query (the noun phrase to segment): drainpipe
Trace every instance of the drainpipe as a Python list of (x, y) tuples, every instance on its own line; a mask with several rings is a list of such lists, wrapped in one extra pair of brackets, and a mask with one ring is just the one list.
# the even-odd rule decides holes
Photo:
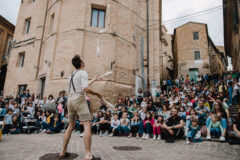
[(37, 80), (38, 78), (39, 68), (41, 56), (42, 51), (43, 41), (45, 30), (46, 21), (47, 15), (48, 10), (49, 0), (47, 0), (46, 8), (45, 13), (44, 21), (43, 28), (42, 32), (41, 39), (40, 47), (38, 57), (37, 68), (36, 75), (35, 79)]
[(145, 0), (147, 1), (147, 88), (149, 89), (150, 88), (149, 73), (150, 66), (149, 65), (149, 0)]

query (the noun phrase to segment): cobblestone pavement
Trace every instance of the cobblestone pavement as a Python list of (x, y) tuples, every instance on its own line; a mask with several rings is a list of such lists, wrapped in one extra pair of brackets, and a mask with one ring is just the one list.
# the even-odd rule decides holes
[[(240, 160), (240, 145), (234, 145), (232, 146), (227, 143), (213, 142), (204, 142), (195, 144), (187, 145), (186, 146), (185, 141), (178, 141), (173, 144), (167, 144), (162, 140), (158, 141), (137, 139), (133, 138), (121, 137), (100, 137), (95, 135), (93, 138), (93, 144), (92, 149), (95, 156), (99, 157), (103, 160), (174, 160), (178, 159), (183, 160), (209, 160), (207, 159), (216, 160)], [(60, 152), (62, 146), (62, 142), (63, 134), (49, 135), (41, 133), (40, 134), (24, 135), (13, 135), (3, 136), (0, 145), (0, 160), (38, 160), (42, 156), (48, 153), (55, 153)], [(73, 133), (69, 146), (68, 150), (69, 152), (78, 154), (79, 156), (76, 160), (82, 160), (84, 157), (83, 139), (77, 135)], [(134, 151), (124, 151), (114, 150), (112, 146), (137, 146), (142, 148), (142, 150)]]

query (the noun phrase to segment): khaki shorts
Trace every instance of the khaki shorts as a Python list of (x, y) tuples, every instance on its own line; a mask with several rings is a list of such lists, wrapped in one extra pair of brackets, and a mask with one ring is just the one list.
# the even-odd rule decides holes
[(87, 102), (85, 98), (85, 94), (83, 93), (73, 93), (69, 95), (67, 109), (68, 107), (68, 113), (70, 122), (71, 121), (75, 121), (77, 118), (78, 115), (79, 119), (79, 120), (83, 122), (91, 120), (91, 116), (89, 108)]

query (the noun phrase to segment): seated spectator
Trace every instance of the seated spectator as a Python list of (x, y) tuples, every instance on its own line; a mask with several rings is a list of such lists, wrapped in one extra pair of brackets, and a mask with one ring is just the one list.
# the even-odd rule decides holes
[(31, 102), (28, 103), (27, 112), (29, 112), (32, 118), (33, 117), (34, 117), (35, 112), (35, 108), (33, 107), (33, 103)]
[(240, 108), (238, 108), (238, 116), (234, 119), (233, 120), (233, 132), (232, 130), (229, 134), (229, 143), (232, 144), (240, 144)]
[(131, 105), (130, 105), (129, 109), (128, 107), (129, 118), (131, 118), (135, 115), (133, 114), (138, 111), (137, 104), (135, 102)]
[[(223, 127), (223, 134), (224, 138), (226, 136), (227, 128), (227, 122), (228, 124), (227, 119), (227, 114), (224, 109), (221, 103), (215, 103), (213, 108), (213, 112), (212, 113), (217, 115), (220, 119), (221, 126)], [(210, 124), (211, 120), (212, 115), (211, 117), (210, 115), (207, 119), (206, 123), (206, 127), (208, 128)]]
[(8, 108), (9, 110), (9, 105), (10, 104), (6, 103), (4, 108), (1, 108), (0, 115), (1, 116), (5, 116), (7, 112)]
[(55, 103), (55, 101), (53, 95), (49, 95), (48, 97), (47, 104), (51, 103)]
[(190, 141), (195, 142), (200, 142), (202, 141), (201, 136), (200, 128), (198, 124), (198, 119), (194, 118), (191, 120), (191, 124), (187, 127), (188, 129), (188, 131), (186, 137), (186, 143), (189, 144), (192, 142)]
[(43, 121), (40, 123), (41, 127), (41, 128), (43, 131), (44, 132), (49, 129), (50, 126), (52, 121), (53, 121), (51, 113), (48, 111), (45, 112), (46, 120), (47, 121)]
[(97, 134), (98, 132), (100, 117), (99, 113), (100, 111), (101, 115), (102, 113), (100, 110), (97, 114), (96, 112), (93, 117), (92, 124), (92, 133)]
[(128, 113), (126, 112), (124, 112), (121, 120), (120, 121), (120, 126), (118, 128), (119, 134), (120, 136), (125, 135), (125, 136), (129, 134), (130, 130), (130, 122), (128, 118), (126, 117), (128, 117)]
[(108, 136), (109, 134), (111, 123), (111, 112), (109, 111), (108, 110), (100, 120), (99, 125), (100, 134), (98, 135), (103, 136)]
[(146, 118), (143, 120), (144, 128), (144, 133), (142, 138), (144, 139), (148, 139), (150, 138), (150, 134), (152, 134), (153, 128), (153, 126), (155, 122), (154, 118), (152, 118), (152, 116), (151, 112), (147, 112)]
[(164, 104), (162, 108), (162, 109), (159, 110), (158, 115), (162, 115), (163, 116), (165, 120), (169, 118), (170, 116), (170, 112), (167, 104)]
[(15, 103), (14, 107), (13, 114), (18, 114), (16, 115), (20, 114), (20, 110), (19, 105), (18, 103)]
[(105, 103), (102, 99), (100, 102), (101, 106), (100, 107), (100, 111), (105, 112), (106, 112), (107, 108)]
[(143, 135), (144, 133), (144, 126), (143, 121), (146, 117), (147, 113), (147, 107), (145, 107), (141, 108), (141, 110), (139, 112), (140, 121), (141, 121), (138, 126), (139, 132), (139, 134)]
[(5, 104), (3, 100), (3, 98), (4, 97), (0, 96), (0, 108), (5, 108)]
[(51, 125), (47, 130), (46, 133), (49, 134), (60, 133), (61, 131), (61, 121), (59, 119), (57, 114), (55, 115), (54, 116), (54, 120)]
[(7, 112), (7, 114), (5, 116), (5, 123), (3, 131), (3, 136), (5, 134), (9, 134), (10, 132), (10, 127), (13, 123), (12, 120), (13, 112), (10, 108)]
[(12, 117), (12, 125), (10, 125), (10, 133), (13, 134), (20, 134), (21, 128), (20, 121), (19, 123), (18, 118), (16, 115)]
[(136, 135), (137, 140), (139, 137), (139, 123), (141, 123), (140, 120), (137, 110), (136, 112), (135, 110), (133, 118), (131, 120), (131, 131), (128, 137), (131, 138), (135, 133)]
[(203, 101), (201, 100), (199, 100), (198, 105), (196, 108), (197, 114), (198, 112), (199, 122), (200, 127), (201, 126), (205, 125), (206, 120), (207, 116), (207, 113), (211, 112), (210, 111), (208, 107), (204, 106)]
[(211, 121), (207, 129), (207, 139), (210, 140), (211, 140), (211, 136), (213, 136), (217, 138), (221, 137), (220, 138), (220, 141), (225, 141), (224, 133), (223, 128), (220, 121), (220, 117), (219, 117), (215, 114), (214, 113), (211, 117)]
[(115, 114), (114, 113), (113, 118), (111, 121), (111, 128), (110, 126), (111, 134), (108, 136), (114, 136), (118, 135), (118, 128), (120, 125), (120, 119), (119, 121), (118, 116), (119, 115)]
[(184, 124), (183, 120), (178, 115), (178, 109), (176, 108), (172, 108), (171, 111), (171, 117), (167, 119), (165, 123), (163, 125), (163, 131), (162, 138), (166, 140), (164, 141), (167, 143), (174, 143), (176, 138), (182, 138), (184, 134), (183, 128)]
[(159, 115), (154, 125), (153, 126), (153, 136), (154, 134), (153, 139), (156, 140), (156, 139), (159, 140), (161, 139), (162, 126), (164, 122), (164, 117), (161, 115)]

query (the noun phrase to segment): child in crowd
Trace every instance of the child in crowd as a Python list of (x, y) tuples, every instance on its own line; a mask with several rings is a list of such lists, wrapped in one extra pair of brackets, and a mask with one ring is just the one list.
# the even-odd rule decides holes
[[(95, 113), (92, 120), (92, 133), (96, 134), (98, 131), (99, 126), (98, 122), (100, 121), (99, 114), (100, 113)], [(100, 111), (101, 113), (103, 112), (101, 111)]]
[(198, 117), (197, 113), (195, 109), (191, 108), (189, 112), (189, 115), (186, 116), (186, 123), (185, 134), (186, 136), (188, 132), (188, 128), (191, 124), (191, 120), (194, 119), (198, 119)]
[(185, 107), (181, 106), (178, 114), (185, 122), (186, 120), (186, 112)]
[(61, 120), (60, 122), (59, 117), (57, 113), (55, 116), (54, 114), (54, 120), (51, 125), (47, 131), (47, 134), (60, 133), (61, 131)]
[(137, 134), (136, 135), (137, 140), (139, 137), (139, 127), (140, 119), (138, 115), (138, 114), (137, 110), (135, 113), (134, 111), (134, 115), (132, 119), (131, 120), (131, 132), (128, 137), (131, 138), (133, 134)]
[(154, 118), (152, 118), (152, 116), (151, 112), (147, 112), (147, 115), (143, 122), (144, 126), (144, 133), (142, 138), (145, 139), (149, 139), (150, 138), (150, 134), (151, 134), (153, 130), (153, 126), (155, 122)]
[(154, 125), (153, 126), (153, 136), (154, 134), (153, 139), (156, 140), (156, 139), (159, 140), (161, 139), (161, 137), (162, 126), (164, 122), (164, 117), (161, 115), (159, 115)]
[(128, 117), (128, 113), (126, 112), (124, 112), (122, 116), (122, 119), (120, 121), (120, 127), (119, 125), (118, 129), (120, 136), (123, 135), (128, 135), (130, 131), (130, 127), (128, 126), (130, 126), (130, 122), (128, 118), (126, 117)]
[(65, 112), (65, 115), (62, 121), (63, 127), (63, 134), (68, 127), (69, 123), (69, 121), (68, 114), (69, 113)]
[(198, 119), (194, 118), (191, 120), (191, 124), (186, 128), (188, 128), (188, 132), (186, 138), (186, 143), (188, 144), (192, 143), (190, 141), (196, 142), (200, 142), (202, 141), (201, 136), (200, 128), (198, 124)]
[(41, 127), (41, 128), (43, 131), (44, 132), (49, 129), (51, 123), (53, 119), (52, 120), (52, 116), (50, 112), (48, 111), (46, 111), (45, 114), (46, 116), (46, 121), (44, 121), (45, 119), (42, 119), (44, 120), (40, 123)]
[(120, 125), (120, 119), (119, 121), (118, 116), (119, 115), (115, 114), (114, 113), (113, 118), (111, 121), (111, 125), (110, 129), (112, 133), (108, 136), (116, 136), (118, 133), (118, 128)]
[(5, 123), (3, 132), (3, 136), (5, 134), (9, 134), (10, 132), (10, 126), (13, 124), (12, 119), (13, 113), (12, 109), (9, 109), (7, 112), (6, 116), (5, 114)]
[(213, 114), (211, 117), (211, 121), (208, 128), (207, 129), (207, 139), (210, 140), (211, 140), (211, 135), (215, 137), (220, 137), (220, 140), (223, 141), (225, 140), (225, 137), (223, 136), (224, 130), (223, 132), (223, 128), (221, 124), (220, 119), (216, 114)]

